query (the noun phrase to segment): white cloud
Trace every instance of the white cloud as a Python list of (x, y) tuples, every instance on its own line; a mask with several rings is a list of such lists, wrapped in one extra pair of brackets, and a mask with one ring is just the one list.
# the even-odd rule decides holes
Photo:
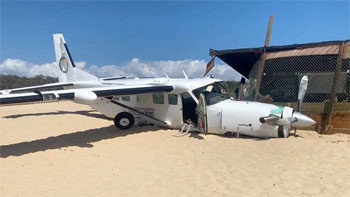
[[(163, 77), (165, 72), (171, 77), (183, 77), (182, 69), (186, 72), (189, 77), (193, 78), (198, 77), (202, 77), (205, 71), (207, 62), (203, 60), (195, 60), (187, 59), (183, 60), (153, 61), (142, 61), (137, 58), (133, 58), (133, 59), (121, 65), (104, 65), (100, 66), (96, 65), (87, 66), (86, 62), (75, 62), (75, 65), (79, 68), (84, 70), (99, 77), (127, 76), (134, 77)], [(31, 77), (38, 75), (57, 77), (57, 71), (54, 63), (36, 64), (17, 59), (5, 59), (0, 65), (0, 74), (15, 75)], [(240, 74), (239, 74), (227, 65), (216, 65), (210, 73), (217, 78), (227, 80), (240, 80)]]
[(55, 68), (55, 63), (49, 63), (38, 65), (40, 64), (32, 64), (32, 63), (17, 59), (5, 59), (0, 65), (0, 72), (1, 74), (12, 75), (24, 76), (31, 77), (38, 75), (57, 77), (57, 72)]
[[(20, 76), (33, 77), (37, 75), (42, 75), (46, 76), (57, 77), (58, 76), (55, 62), (48, 63), (42, 64), (35, 64), (25, 61), (17, 59), (12, 59), (8, 58), (10, 59), (5, 59), (0, 65), (0, 74), (11, 75), (16, 75)], [(84, 68), (86, 64), (85, 62), (77, 62), (75, 63), (78, 68), (84, 69)]]

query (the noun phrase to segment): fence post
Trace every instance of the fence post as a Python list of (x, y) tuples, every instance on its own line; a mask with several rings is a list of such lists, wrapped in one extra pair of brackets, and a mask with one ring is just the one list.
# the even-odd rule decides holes
[[(333, 80), (332, 88), (331, 90), (329, 102), (329, 106), (326, 111), (325, 109), (326, 115), (326, 116), (325, 120), (323, 124), (322, 133), (326, 134), (329, 133), (329, 132), (331, 128), (330, 121), (331, 123), (332, 114), (335, 102), (336, 102), (336, 98), (337, 88), (339, 84), (339, 81), (342, 64), (343, 59), (344, 55), (345, 45), (343, 42), (339, 47), (338, 55), (335, 72)], [(327, 107), (326, 103), (325, 106), (326, 107)]]
[(257, 81), (255, 99), (257, 99), (257, 98), (261, 84), (262, 77), (264, 72), (265, 61), (266, 57), (266, 48), (268, 47), (271, 33), (271, 29), (274, 16), (272, 14), (269, 19), (269, 21), (266, 36), (265, 40), (264, 49), (261, 55), (261, 60), (258, 69), (257, 75), (256, 77)]

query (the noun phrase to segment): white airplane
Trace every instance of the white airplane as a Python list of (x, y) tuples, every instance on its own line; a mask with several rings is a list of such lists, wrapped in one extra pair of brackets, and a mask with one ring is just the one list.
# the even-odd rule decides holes
[[(28, 103), (60, 101), (69, 100), (88, 105), (114, 120), (115, 126), (120, 129), (128, 129), (135, 125), (155, 124), (161, 126), (171, 128), (181, 128), (185, 122), (190, 122), (194, 129), (203, 133), (222, 134), (232, 132), (257, 137), (287, 137), (292, 127), (305, 127), (315, 124), (313, 120), (289, 107), (285, 107), (262, 103), (235, 100), (230, 97), (221, 80), (212, 78), (201, 78), (191, 79), (184, 73), (185, 78), (178, 79), (164, 78), (129, 78), (121, 77), (99, 78), (79, 69), (75, 65), (62, 34), (53, 34), (59, 82), (36, 86), (4, 90), (0, 91), (0, 105), (8, 105)], [(61, 86), (64, 90), (47, 90), (47, 88), (56, 88)]]

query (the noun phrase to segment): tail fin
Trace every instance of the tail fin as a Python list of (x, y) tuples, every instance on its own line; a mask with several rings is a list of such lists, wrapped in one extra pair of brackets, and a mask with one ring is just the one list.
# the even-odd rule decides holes
[(98, 81), (98, 78), (84, 71), (77, 68), (76, 67), (69, 51), (65, 41), (62, 33), (57, 33), (59, 34), (53, 34), (54, 45), (56, 58), (57, 68), (58, 72), (59, 82), (66, 82), (85, 81)]

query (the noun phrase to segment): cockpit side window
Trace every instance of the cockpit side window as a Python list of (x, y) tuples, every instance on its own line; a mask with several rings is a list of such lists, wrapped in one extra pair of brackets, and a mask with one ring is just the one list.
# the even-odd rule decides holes
[(207, 105), (211, 105), (219, 102), (230, 98), (229, 93), (228, 95), (226, 88), (225, 90), (224, 86), (219, 83), (214, 83), (206, 86), (201, 87), (194, 90), (193, 89), (193, 93), (198, 99), (201, 92), (205, 97), (206, 103)]
[(217, 93), (211, 93), (207, 95), (206, 98), (206, 103), (207, 105), (211, 105), (215, 104), (224, 100), (226, 100), (230, 98), (231, 97), (225, 94)]

